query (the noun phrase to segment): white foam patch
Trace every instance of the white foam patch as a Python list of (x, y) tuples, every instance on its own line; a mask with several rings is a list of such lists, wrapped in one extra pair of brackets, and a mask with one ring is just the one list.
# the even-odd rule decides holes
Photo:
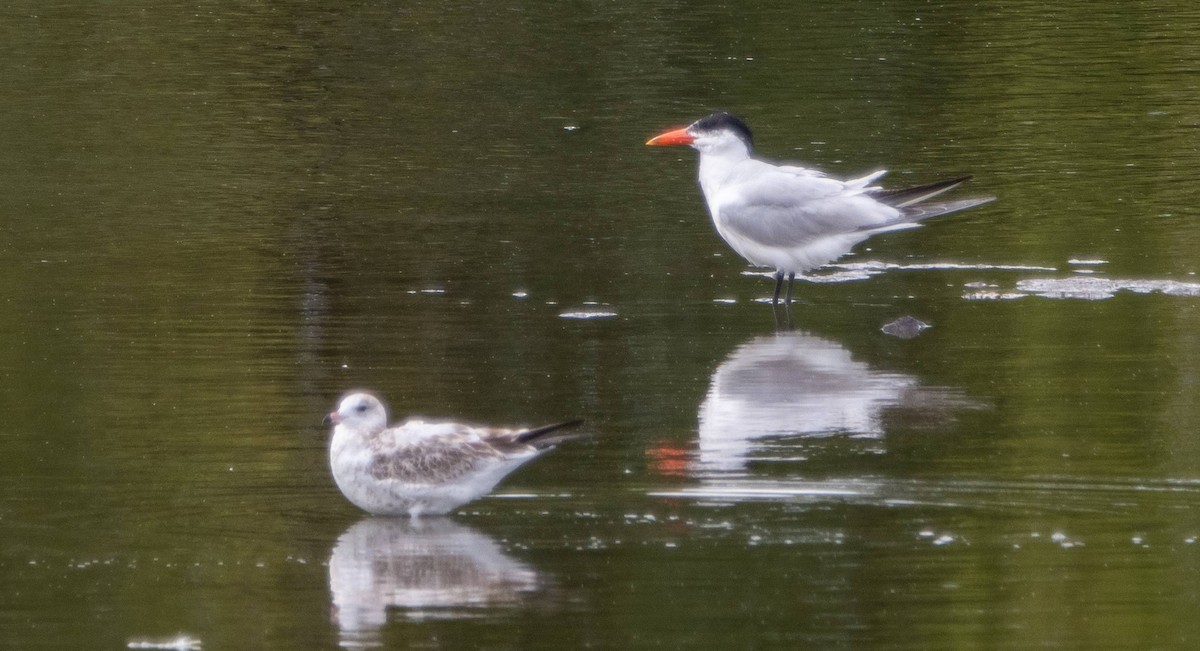
[[(842, 283), (862, 280), (891, 271), (930, 271), (963, 270), (1033, 271), (1054, 272), (1058, 268), (1034, 265), (948, 262), (914, 263), (905, 264), (873, 261), (828, 264), (822, 269), (833, 270), (815, 274), (797, 274), (797, 278), (812, 283)], [(745, 270), (742, 275), (774, 278), (775, 271)]]
[(578, 310), (570, 310), (560, 313), (559, 317), (565, 319), (586, 320), (612, 318), (618, 316), (618, 312), (598, 309), (582, 309)]
[(832, 497), (864, 497), (873, 495), (877, 490), (878, 486), (852, 481), (833, 482), (788, 482), (784, 483), (764, 482), (753, 482), (692, 487), (673, 490), (648, 492), (648, 496), (682, 499), (755, 500), (768, 500), (809, 497), (821, 498)]
[(822, 284), (827, 283), (837, 283), (850, 282), (867, 279), (873, 276), (883, 273), (883, 270), (844, 270), (842, 271), (824, 273), (817, 275), (808, 275), (802, 277), (807, 282)]
[(978, 290), (965, 293), (964, 300), (1000, 300), (1030, 296), (1056, 299), (1101, 300), (1112, 298), (1119, 292), (1126, 291), (1138, 294), (1160, 293), (1169, 296), (1200, 297), (1200, 283), (1192, 283), (1166, 279), (1116, 279), (1087, 276), (1075, 276), (1063, 278), (1038, 278), (1018, 280), (1014, 293), (997, 290)]
[[(830, 283), (840, 283), (864, 280), (876, 275), (882, 274), (884, 270), (842, 270), (810, 275), (797, 274), (796, 278), (805, 282), (821, 284)], [(741, 275), (750, 276), (757, 276), (774, 279), (774, 272), (763, 272), (755, 270), (744, 270)]]
[(1012, 300), (1027, 297), (1027, 294), (1016, 292), (984, 291), (972, 291), (964, 294), (963, 297), (966, 300), (980, 301), (989, 300)]
[(814, 489), (810, 488), (784, 489), (778, 488), (766, 489), (728, 487), (730, 488), (715, 488), (683, 489), (676, 491), (650, 492), (648, 496), (686, 499), (690, 498), (727, 499), (773, 499), (810, 496), (823, 497), (850, 497), (863, 495), (862, 493), (850, 490), (834, 489)]
[(863, 269), (868, 270), (875, 270), (879, 272), (891, 270), (1007, 270), (1024, 271), (1057, 271), (1057, 267), (1049, 267), (1033, 265), (1007, 264), (973, 263), (941, 262), (903, 264), (874, 261), (864, 261), (855, 263), (845, 263), (829, 265), (830, 267), (853, 270)]
[(181, 635), (175, 638), (158, 640), (146, 639), (138, 639), (130, 640), (127, 644), (127, 648), (132, 649), (158, 649), (178, 651), (195, 651), (201, 649), (202, 645), (199, 639), (192, 638), (186, 635)]

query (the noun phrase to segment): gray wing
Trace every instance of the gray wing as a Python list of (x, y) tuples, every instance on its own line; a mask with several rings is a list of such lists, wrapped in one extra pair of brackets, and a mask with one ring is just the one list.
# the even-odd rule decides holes
[(865, 188), (833, 179), (809, 175), (795, 175), (783, 169), (758, 167), (751, 175), (723, 191), (718, 205), (720, 221), (743, 237), (764, 244), (776, 246), (802, 246), (823, 237), (864, 231), (887, 225), (901, 214), (897, 209), (880, 203), (863, 192)]
[(439, 484), (471, 474), (479, 465), (506, 459), (505, 454), (473, 435), (464, 433), (442, 435), (428, 438), (418, 443), (400, 446), (388, 451), (377, 452), (372, 458), (367, 471), (376, 479), (388, 479), (411, 484)]

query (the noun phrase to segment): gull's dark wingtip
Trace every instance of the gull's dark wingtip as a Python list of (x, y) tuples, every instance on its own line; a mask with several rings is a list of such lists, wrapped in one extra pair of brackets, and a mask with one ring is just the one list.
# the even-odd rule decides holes
[(584, 423), (584, 419), (574, 419), (530, 429), (520, 433), (515, 439), (519, 442), (529, 444), (538, 447), (548, 447), (571, 438), (576, 438), (579, 434), (563, 434), (545, 439), (546, 435), (559, 430), (576, 427)]

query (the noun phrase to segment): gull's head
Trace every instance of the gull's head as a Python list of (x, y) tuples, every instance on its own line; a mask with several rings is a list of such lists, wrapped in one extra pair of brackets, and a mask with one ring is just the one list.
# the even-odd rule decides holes
[(753, 140), (749, 127), (740, 119), (728, 113), (717, 112), (700, 119), (686, 127), (667, 131), (649, 140), (646, 144), (653, 146), (689, 145), (703, 154), (715, 154), (725, 156), (748, 156), (752, 150)]
[(336, 410), (328, 415), (327, 420), (336, 425), (343, 425), (353, 430), (372, 432), (382, 431), (387, 425), (387, 412), (382, 402), (373, 395), (364, 392), (350, 393), (342, 398), (338, 405)]

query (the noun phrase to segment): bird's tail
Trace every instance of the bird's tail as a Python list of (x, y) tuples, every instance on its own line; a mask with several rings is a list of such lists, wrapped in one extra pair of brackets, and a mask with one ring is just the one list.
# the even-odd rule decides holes
[(878, 189), (871, 192), (871, 196), (882, 203), (901, 209), (930, 199), (954, 188), (971, 179), (971, 175), (955, 178), (918, 186), (893, 190)]
[(581, 434), (561, 433), (551, 436), (547, 435), (562, 429), (578, 426), (584, 422), (582, 419), (576, 419), (530, 429), (522, 432), (515, 437), (518, 442), (527, 444), (539, 449), (551, 447), (570, 439), (578, 438)]
[(996, 197), (979, 197), (954, 201), (910, 206), (903, 209), (902, 221), (919, 222), (931, 218), (965, 210), (994, 201)]
[(896, 190), (877, 190), (870, 195), (882, 203), (892, 206), (900, 210), (900, 215), (886, 223), (865, 229), (874, 232), (881, 232), (916, 227), (920, 221), (968, 209), (994, 201), (996, 197), (982, 197), (935, 203), (921, 203), (956, 187), (971, 178), (970, 175), (929, 184)]

